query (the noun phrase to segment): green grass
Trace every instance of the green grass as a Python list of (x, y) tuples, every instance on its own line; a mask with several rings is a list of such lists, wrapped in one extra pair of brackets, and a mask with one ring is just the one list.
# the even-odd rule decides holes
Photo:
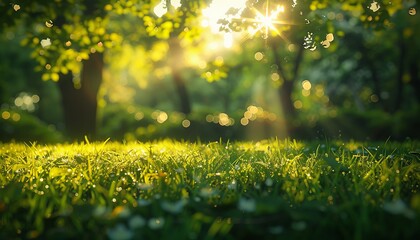
[(24, 239), (28, 238), (51, 239), (222, 239), (419, 239), (420, 213), (420, 143), (415, 141), (407, 141), (403, 143), (385, 143), (334, 142), (312, 143), (287, 140), (272, 140), (257, 142), (213, 143), (191, 143), (166, 140), (146, 143), (95, 143), (52, 145), (9, 143), (0, 145), (0, 239)]

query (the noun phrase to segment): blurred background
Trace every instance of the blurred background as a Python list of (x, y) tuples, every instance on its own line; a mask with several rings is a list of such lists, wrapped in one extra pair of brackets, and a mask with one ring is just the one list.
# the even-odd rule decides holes
[(128, 1), (103, 0), (92, 2), (78, 0), (42, 1), (1, 1), (0, 55), (0, 142), (21, 141), (58, 142), (80, 140), (86, 136), (94, 140), (150, 140), (166, 138), (208, 141), (223, 139), (238, 140), (256, 140), (273, 137), (311, 140), (338, 139), (373, 140), (390, 140), (418, 139), (420, 135), (420, 107), (419, 15), (417, 1), (247, 1), (241, 0), (227, 1)]

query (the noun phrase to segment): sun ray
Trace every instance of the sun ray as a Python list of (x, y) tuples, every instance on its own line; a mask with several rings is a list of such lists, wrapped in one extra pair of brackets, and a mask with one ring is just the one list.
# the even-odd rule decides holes
[(279, 30), (277, 26), (286, 25), (294, 25), (294, 24), (285, 20), (280, 20), (281, 14), (285, 12), (285, 9), (283, 5), (277, 5), (275, 9), (271, 10), (270, 8), (270, 4), (269, 0), (267, 0), (265, 4), (264, 10), (263, 12), (254, 7), (251, 7), (251, 11), (252, 11), (255, 17), (247, 17), (233, 18), (232, 20), (244, 23), (249, 23), (254, 26), (247, 30), (250, 38), (254, 37), (258, 32), (262, 33), (262, 37), (265, 39), (269, 38), (270, 33), (274, 33), (274, 35), (281, 37), (283, 40), (288, 41), (287, 37)]

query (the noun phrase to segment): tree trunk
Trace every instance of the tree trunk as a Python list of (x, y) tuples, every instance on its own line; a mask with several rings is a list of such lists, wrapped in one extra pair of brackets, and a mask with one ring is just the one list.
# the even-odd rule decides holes
[(410, 68), (410, 83), (412, 86), (414, 90), (417, 100), (418, 103), (420, 103), (420, 84), (419, 69), (419, 65), (415, 58), (414, 60), (411, 61)]
[(185, 114), (188, 115), (191, 111), (191, 106), (190, 101), (185, 83), (181, 72), (176, 71), (176, 72), (173, 73), (173, 79), (179, 96), (180, 104), (180, 111)]
[(90, 55), (88, 60), (83, 61), (81, 76), (80, 85), (75, 87), (72, 74), (61, 74), (58, 84), (61, 92), (64, 118), (64, 120), (66, 131), (71, 140), (82, 140), (86, 136), (90, 138), (95, 138), (96, 134), (97, 98), (99, 87), (102, 82), (103, 58), (103, 53), (94, 53)]
[(185, 61), (182, 47), (180, 45), (178, 38), (172, 36), (169, 42), (169, 58), (170, 65), (172, 72), (172, 76), (179, 98), (179, 110), (183, 113), (187, 115), (191, 112), (191, 104), (187, 89), (182, 73), (183, 73)]
[(294, 60), (292, 70), (289, 76), (281, 63), (275, 40), (272, 44), (272, 48), (274, 53), (274, 61), (278, 68), (279, 75), (281, 76), (284, 81), (282, 86), (279, 88), (279, 92), (282, 109), (284, 115), (291, 119), (296, 116), (296, 111), (292, 99), (292, 95), (294, 88), (294, 86), (298, 76), (300, 66), (303, 59), (303, 53), (304, 49), (302, 44), (298, 44), (299, 47)]
[(404, 70), (404, 66), (406, 55), (406, 49), (405, 47), (403, 33), (400, 33), (400, 38), (399, 45), (400, 55), (398, 61), (397, 79), (396, 96), (394, 110), (394, 112), (399, 110), (401, 108), (403, 100), (403, 90), (404, 84), (403, 80)]

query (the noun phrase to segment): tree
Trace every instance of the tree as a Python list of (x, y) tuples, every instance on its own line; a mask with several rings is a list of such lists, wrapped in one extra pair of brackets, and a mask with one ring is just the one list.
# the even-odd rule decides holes
[[(322, 27), (323, 21), (316, 13), (310, 10), (314, 7), (312, 1), (248, 1), (245, 9), (231, 8), (226, 17), (220, 20), (221, 30), (229, 32), (247, 32), (250, 36), (248, 37), (254, 41), (256, 37), (261, 37), (260, 39), (266, 43), (267, 52), (266, 56), (275, 67), (282, 80), (278, 90), (281, 109), (288, 125), (288, 132), (293, 132), (293, 120), (296, 116), (296, 112), (293, 101), (292, 95), (294, 91), (296, 83), (299, 79), (299, 71), (304, 59), (304, 51), (310, 48), (315, 49), (317, 45), (315, 43), (325, 31)], [(305, 36), (316, 29), (317, 34), (311, 38), (310, 42), (305, 42)], [(308, 19), (314, 19), (310, 25)]]
[(153, 10), (141, 18), (149, 35), (158, 39), (167, 41), (168, 47), (167, 58), (165, 64), (169, 64), (174, 85), (179, 97), (179, 110), (186, 115), (190, 113), (192, 108), (186, 85), (185, 75), (185, 71), (188, 67), (187, 60), (187, 48), (193, 46), (196, 42), (202, 31), (198, 21), (197, 20), (200, 10), (206, 6), (206, 1), (159, 0), (152, 2), (155, 4)]
[(110, 1), (95, 1), (67, 0), (65, 1), (25, 1), (5, 6), (6, 13), (2, 14), (3, 26), (12, 28), (18, 25), (23, 25), (28, 29), (26, 40), (22, 43), (32, 46), (34, 50), (32, 55), (40, 64), (38, 70), (44, 70), (42, 80), (60, 81), (59, 88), (61, 92), (66, 129), (71, 139), (80, 139), (86, 135), (94, 138), (96, 127), (97, 93), (102, 80), (103, 58), (103, 50), (112, 46), (120, 39), (115, 33), (106, 33), (107, 11)]

